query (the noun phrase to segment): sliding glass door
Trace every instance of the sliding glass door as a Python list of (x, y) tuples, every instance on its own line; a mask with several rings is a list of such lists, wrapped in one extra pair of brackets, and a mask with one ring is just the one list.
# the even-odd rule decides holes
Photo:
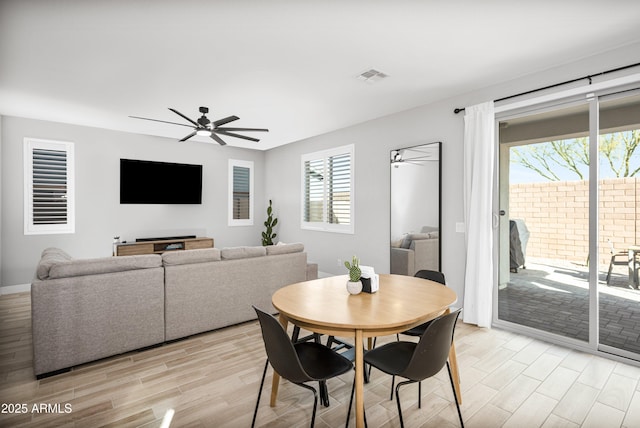
[(518, 112), (498, 118), (499, 154), (499, 262), (496, 321), (551, 337), (579, 347), (601, 350), (640, 360), (640, 292), (637, 288), (637, 268), (640, 262), (640, 215), (637, 208), (640, 197), (640, 135), (640, 94), (631, 92), (621, 94), (598, 96), (527, 112)]
[(577, 340), (588, 341), (589, 337), (589, 164), (589, 104), (585, 101), (567, 106), (503, 119), (499, 123), (501, 196), (500, 237), (500, 285), (498, 293), (498, 319)]
[(599, 236), (598, 241), (600, 248), (598, 261), (600, 276), (598, 287), (598, 336), (601, 349), (637, 359), (640, 354), (640, 291), (638, 287), (637, 267), (640, 262), (640, 169), (640, 93), (621, 93), (601, 97), (599, 104), (599, 141), (600, 169), (598, 203)]

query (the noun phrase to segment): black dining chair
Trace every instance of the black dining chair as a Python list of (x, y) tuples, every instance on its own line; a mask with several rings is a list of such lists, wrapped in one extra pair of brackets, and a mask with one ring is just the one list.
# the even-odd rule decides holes
[[(449, 352), (452, 344), (455, 327), (461, 308), (433, 320), (420, 338), (419, 342), (399, 341), (391, 342), (376, 348), (366, 353), (364, 357), (364, 362), (392, 376), (399, 376), (407, 379), (396, 386), (395, 391), (401, 427), (404, 427), (399, 391), (402, 386), (424, 380), (437, 374), (446, 364), (454, 396), (454, 400), (462, 428), (464, 426), (451, 371), (448, 361)], [(350, 402), (349, 413), (351, 409)]]
[[(326, 343), (326, 346), (339, 353), (348, 359), (353, 363), (355, 360), (355, 351), (352, 344), (344, 341), (333, 336), (328, 336)], [(306, 342), (313, 340), (316, 343), (321, 343), (321, 334), (317, 333), (311, 333), (300, 338), (300, 326), (294, 325), (291, 339), (294, 344)], [(328, 408), (330, 404), (328, 390), (325, 383), (322, 383), (319, 390), (321, 403)], [(365, 376), (364, 381), (368, 384), (370, 368), (368, 373), (366, 370), (364, 374)]]
[(278, 320), (271, 315), (259, 309), (254, 307), (261, 327), (263, 339), (267, 356), (252, 422), (254, 428), (267, 369), (269, 363), (277, 374), (289, 381), (312, 391), (314, 395), (314, 403), (310, 427), (314, 427), (318, 398), (318, 391), (305, 383), (317, 381), (326, 391), (326, 381), (347, 372), (353, 368), (353, 364), (347, 359), (324, 345), (312, 341), (297, 343), (293, 343)]
[[(437, 282), (441, 284), (446, 285), (445, 277), (443, 273), (438, 271), (430, 270), (420, 270), (413, 276), (418, 278), (425, 279)], [(405, 331), (399, 334), (403, 334), (415, 337), (421, 337), (424, 333), (429, 325), (433, 321), (428, 321), (424, 323)], [(390, 400), (394, 399), (393, 398), (393, 393), (395, 381), (395, 377), (393, 377), (392, 382), (390, 394)], [(419, 384), (419, 405), (421, 405), (421, 388), (421, 384)], [(400, 340), (398, 333), (397, 336), (397, 340)]]
[[(430, 280), (441, 284), (446, 285), (445, 277), (443, 273), (438, 271), (428, 270), (420, 270), (415, 273), (414, 277)], [(403, 334), (416, 337), (420, 337), (424, 332), (431, 322), (432, 321), (428, 321), (416, 327), (414, 327), (399, 334)], [(398, 341), (399, 339), (399, 335), (397, 335)]]

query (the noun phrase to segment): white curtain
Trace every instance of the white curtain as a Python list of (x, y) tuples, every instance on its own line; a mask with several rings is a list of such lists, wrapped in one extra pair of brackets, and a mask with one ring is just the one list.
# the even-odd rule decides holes
[(493, 101), (465, 108), (464, 126), (464, 205), (466, 249), (466, 260), (463, 320), (467, 323), (476, 324), (481, 327), (490, 327), (492, 318), (493, 262), (493, 243), (492, 220), (493, 183), (495, 151), (494, 130), (494, 108)]

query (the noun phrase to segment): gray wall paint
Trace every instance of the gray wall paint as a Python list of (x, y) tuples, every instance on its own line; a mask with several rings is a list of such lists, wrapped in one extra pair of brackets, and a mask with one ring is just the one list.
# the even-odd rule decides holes
[[(111, 256), (113, 236), (119, 235), (124, 240), (133, 240), (138, 237), (170, 236), (191, 234), (214, 237), (216, 247), (243, 245), (259, 245), (265, 207), (263, 180), (259, 179), (264, 176), (264, 152), (196, 142), (180, 143), (174, 140), (65, 124), (11, 117), (2, 117), (2, 243), (2, 286), (30, 283), (42, 249), (51, 246), (60, 247), (77, 258)], [(30, 137), (73, 142), (75, 147), (76, 189), (76, 234), (24, 236), (23, 231), (23, 137)], [(127, 158), (203, 165), (203, 203), (199, 205), (119, 205), (119, 158)], [(255, 175), (255, 197), (254, 226), (227, 227), (228, 158), (254, 161)]]

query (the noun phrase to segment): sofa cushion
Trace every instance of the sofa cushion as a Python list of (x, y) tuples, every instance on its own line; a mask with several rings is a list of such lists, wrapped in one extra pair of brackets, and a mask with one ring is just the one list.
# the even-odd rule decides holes
[(266, 254), (269, 255), (287, 254), (292, 253), (300, 252), (304, 251), (304, 245), (301, 243), (279, 244), (275, 245), (266, 246)]
[(223, 248), (221, 251), (221, 258), (224, 260), (242, 259), (247, 258), (266, 256), (266, 248), (262, 246), (242, 246), (240, 247), (233, 247)]
[(172, 265), (179, 265), (210, 262), (221, 260), (221, 251), (217, 248), (209, 248), (205, 249), (198, 249), (179, 251), (172, 251), (163, 253), (162, 256), (163, 264), (167, 266)]
[(54, 265), (63, 262), (67, 262), (74, 259), (64, 251), (58, 248), (49, 247), (42, 251), (40, 263), (38, 264), (36, 272), (37, 278), (43, 280), (49, 278), (50, 269)]
[(433, 239), (438, 238), (439, 233), (437, 230), (432, 232), (412, 233), (405, 235), (400, 246), (400, 248), (408, 249), (411, 248), (411, 244), (414, 240)]
[(51, 265), (49, 270), (48, 279), (52, 279), (101, 274), (141, 269), (155, 268), (162, 266), (162, 259), (160, 255), (152, 254), (147, 255), (141, 255), (84, 259), (63, 261)]

